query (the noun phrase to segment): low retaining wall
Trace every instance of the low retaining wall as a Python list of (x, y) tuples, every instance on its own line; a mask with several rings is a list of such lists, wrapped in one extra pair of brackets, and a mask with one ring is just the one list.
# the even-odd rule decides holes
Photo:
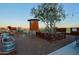
[(64, 39), (66, 37), (65, 33), (61, 33), (51, 34), (43, 32), (36, 32), (36, 36), (43, 39), (48, 40), (57, 40)]

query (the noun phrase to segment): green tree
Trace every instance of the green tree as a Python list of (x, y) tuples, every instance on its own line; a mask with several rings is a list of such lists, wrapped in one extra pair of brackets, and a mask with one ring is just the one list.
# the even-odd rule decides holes
[(37, 18), (46, 24), (48, 31), (49, 32), (54, 33), (55, 31), (55, 26), (57, 22), (61, 22), (60, 21), (65, 19), (65, 12), (63, 8), (63, 5), (62, 4), (52, 3), (42, 3), (44, 4), (39, 4), (36, 8), (32, 8), (31, 12), (34, 17)]

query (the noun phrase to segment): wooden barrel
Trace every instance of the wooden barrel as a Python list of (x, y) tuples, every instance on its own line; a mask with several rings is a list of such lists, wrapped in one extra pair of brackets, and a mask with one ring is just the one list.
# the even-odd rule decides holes
[(11, 52), (11, 51), (15, 50), (15, 42), (13, 41), (6, 41), (2, 43), (3, 47), (3, 51), (7, 52)]

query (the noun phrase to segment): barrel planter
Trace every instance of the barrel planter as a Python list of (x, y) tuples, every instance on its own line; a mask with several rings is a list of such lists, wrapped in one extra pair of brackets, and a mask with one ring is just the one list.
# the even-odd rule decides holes
[(13, 41), (6, 41), (2, 43), (3, 47), (3, 51), (6, 52), (11, 52), (15, 50), (15, 42)]

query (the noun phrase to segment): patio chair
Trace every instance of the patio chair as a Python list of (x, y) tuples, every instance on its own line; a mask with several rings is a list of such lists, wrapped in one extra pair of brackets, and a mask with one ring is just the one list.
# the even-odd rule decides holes
[(15, 38), (11, 36), (7, 36), (6, 33), (4, 36), (4, 33), (2, 37), (1, 35), (2, 39), (1, 45), (2, 47), (1, 48), (0, 55), (3, 54), (1, 55), (6, 54), (4, 55), (9, 54), (10, 54), (14, 52), (15, 50), (16, 52), (16, 49)]

